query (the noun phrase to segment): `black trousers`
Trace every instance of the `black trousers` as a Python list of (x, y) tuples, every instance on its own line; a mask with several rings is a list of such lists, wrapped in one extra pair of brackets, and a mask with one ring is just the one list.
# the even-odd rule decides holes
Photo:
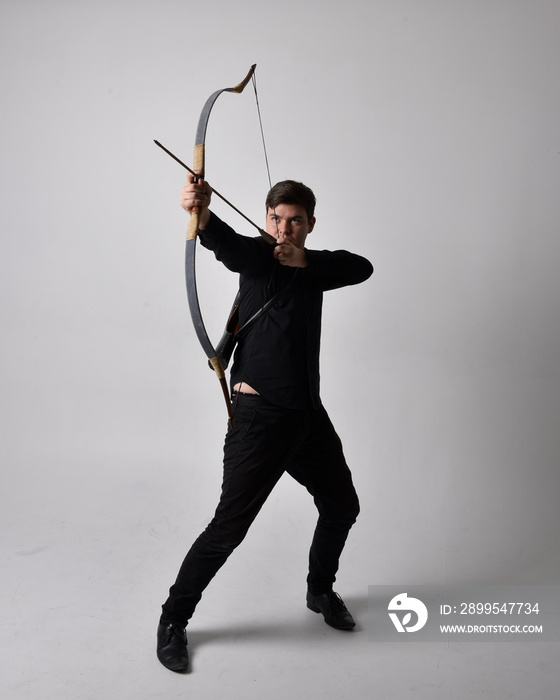
[(341, 442), (324, 408), (309, 411), (281, 409), (258, 396), (238, 395), (236, 399), (235, 430), (229, 429), (224, 443), (224, 470), (221, 497), (212, 521), (194, 543), (185, 558), (167, 600), (162, 607), (164, 620), (178, 622), (184, 626), (191, 617), (206, 587), (234, 549), (241, 543), (256, 516), (282, 474), (286, 471), (307, 489), (313, 497), (319, 515), (309, 554), (308, 589), (314, 594), (328, 592), (332, 588), (347, 535), (359, 512), (359, 503), (343, 453)]

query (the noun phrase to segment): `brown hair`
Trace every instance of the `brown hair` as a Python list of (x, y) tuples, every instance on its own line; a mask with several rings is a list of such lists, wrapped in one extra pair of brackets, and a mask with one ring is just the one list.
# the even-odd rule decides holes
[(301, 182), (290, 180), (284, 180), (276, 184), (270, 189), (265, 202), (267, 210), (270, 209), (274, 210), (279, 204), (297, 204), (303, 206), (307, 214), (309, 220), (313, 219), (316, 202), (316, 198), (312, 190)]

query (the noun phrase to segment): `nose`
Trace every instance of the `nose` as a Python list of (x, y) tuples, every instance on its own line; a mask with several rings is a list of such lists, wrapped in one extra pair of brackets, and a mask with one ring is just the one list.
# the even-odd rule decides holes
[(279, 226), (279, 230), (282, 235), (288, 235), (291, 231), (291, 225), (289, 221), (282, 221)]

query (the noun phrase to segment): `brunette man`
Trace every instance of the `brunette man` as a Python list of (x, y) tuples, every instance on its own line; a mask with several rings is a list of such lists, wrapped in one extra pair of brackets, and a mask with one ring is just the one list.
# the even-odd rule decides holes
[(188, 212), (199, 206), (199, 239), (228, 269), (240, 275), (240, 326), (278, 293), (277, 300), (240, 335), (231, 370), (232, 399), (234, 410), (234, 428), (230, 424), (225, 438), (222, 491), (214, 517), (189, 550), (163, 607), (158, 632), (157, 657), (169, 670), (182, 671), (188, 667), (186, 627), (207, 585), (241, 541), (281, 475), (286, 471), (311, 493), (319, 515), (310, 550), (307, 583), (307, 608), (323, 614), (326, 623), (340, 630), (351, 630), (356, 624), (340, 597), (332, 589), (345, 541), (359, 511), (359, 504), (340, 441), (321, 402), (319, 391), (319, 353), (323, 292), (365, 281), (374, 270), (366, 258), (344, 251), (311, 250), (304, 246), (315, 225), (315, 194), (304, 184), (290, 180), (277, 183), (266, 198), (266, 231), (277, 241), (274, 246), (263, 239), (239, 235), (209, 210), (212, 190), (204, 181), (189, 175), (181, 196), (181, 206)]

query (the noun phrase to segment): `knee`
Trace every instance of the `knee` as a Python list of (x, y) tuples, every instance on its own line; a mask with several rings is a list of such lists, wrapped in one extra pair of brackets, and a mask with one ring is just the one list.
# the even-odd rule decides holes
[(356, 494), (352, 509), (351, 511), (353, 520), (352, 521), (352, 525), (356, 520), (360, 512), (360, 504), (358, 498)]
[(340, 509), (338, 513), (338, 519), (346, 521), (351, 525), (355, 523), (360, 511), (360, 505), (358, 497), (355, 491), (349, 495), (344, 501), (340, 503)]
[(355, 496), (346, 506), (344, 513), (344, 518), (351, 526), (355, 523), (360, 512), (360, 506), (358, 498), (356, 494)]
[(336, 503), (327, 508), (319, 508), (319, 516), (321, 521), (337, 528), (349, 530), (356, 521), (360, 511), (360, 506), (358, 498), (355, 493), (352, 497)]

